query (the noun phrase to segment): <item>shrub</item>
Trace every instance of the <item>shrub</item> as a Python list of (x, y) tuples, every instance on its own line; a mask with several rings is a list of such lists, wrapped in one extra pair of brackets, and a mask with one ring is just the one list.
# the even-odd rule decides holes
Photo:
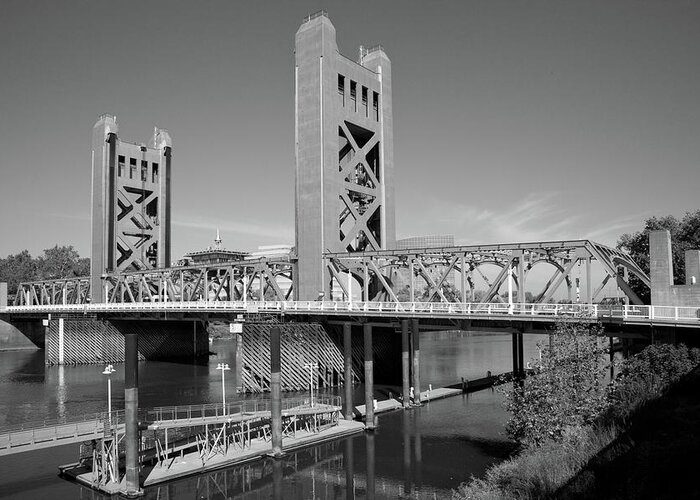
[(505, 396), (505, 407), (512, 415), (506, 425), (507, 435), (525, 446), (539, 446), (549, 440), (560, 440), (573, 428), (592, 423), (607, 406), (607, 394), (604, 381), (607, 364), (605, 360), (606, 348), (601, 340), (601, 328), (579, 323), (559, 323), (550, 337), (549, 346), (539, 346), (542, 353), (541, 359), (536, 359), (531, 362), (536, 374), (519, 383), (515, 382), (511, 385), (502, 385), (501, 390)]
[(649, 400), (659, 397), (667, 388), (689, 372), (700, 363), (700, 351), (696, 348), (690, 349), (683, 344), (675, 346), (670, 344), (656, 344), (648, 346), (635, 356), (622, 362), (619, 374), (611, 384), (609, 390), (609, 398), (610, 411), (612, 418), (625, 418), (637, 408)]

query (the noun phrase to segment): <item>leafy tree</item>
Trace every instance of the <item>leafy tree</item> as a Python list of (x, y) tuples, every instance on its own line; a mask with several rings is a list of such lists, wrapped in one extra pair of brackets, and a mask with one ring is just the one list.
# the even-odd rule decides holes
[(607, 393), (605, 381), (607, 364), (605, 356), (607, 352), (606, 345), (601, 339), (602, 327), (590, 327), (583, 323), (559, 323), (550, 337), (549, 345), (540, 345), (541, 359), (533, 359), (530, 363), (536, 374), (519, 383), (505, 384), (499, 387), (506, 397), (505, 404), (511, 416), (506, 426), (506, 433), (513, 439), (526, 446), (539, 446), (549, 440), (562, 440), (568, 431), (593, 422), (606, 409)]
[[(644, 272), (649, 273), (649, 232), (655, 230), (669, 230), (672, 244), (672, 257), (674, 280), (677, 284), (684, 283), (685, 277), (685, 261), (684, 254), (686, 250), (700, 248), (700, 210), (693, 212), (687, 212), (681, 220), (671, 215), (662, 217), (652, 217), (645, 220), (644, 228), (640, 231), (633, 233), (624, 233), (617, 242), (617, 248), (627, 251)], [(630, 285), (637, 295), (646, 303), (650, 303), (650, 291), (634, 274), (629, 276)]]
[(44, 250), (43, 255), (37, 258), (33, 258), (27, 249), (17, 254), (8, 256), (0, 261), (0, 282), (8, 282), (8, 294), (15, 295), (21, 282), (43, 279), (54, 279), (76, 277), (89, 275), (90, 269), (90, 259), (80, 257), (77, 251), (71, 246), (57, 246)]
[(89, 259), (81, 259), (78, 253), (73, 246), (59, 246), (57, 245), (52, 248), (45, 249), (43, 255), (37, 259), (38, 275), (40, 279), (57, 279), (89, 275)]
[(28, 281), (36, 279), (37, 275), (37, 262), (31, 255), (28, 250), (24, 250), (19, 253), (14, 255), (8, 255), (7, 258), (0, 259), (0, 282), (7, 282), (8, 286), (8, 294), (12, 295), (16, 294), (19, 284), (24, 281)]

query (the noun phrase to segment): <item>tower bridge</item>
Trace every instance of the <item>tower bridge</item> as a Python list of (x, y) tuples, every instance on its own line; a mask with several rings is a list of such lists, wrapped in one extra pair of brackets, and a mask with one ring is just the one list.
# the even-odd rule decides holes
[[(318, 360), (316, 378), (325, 385), (345, 385), (344, 416), (352, 419), (352, 381), (365, 381), (365, 401), (372, 401), (374, 378), (400, 382), (406, 408), (411, 384), (420, 403), (420, 332), (442, 328), (511, 331), (514, 376), (524, 376), (523, 333), (560, 321), (603, 322), (610, 336), (637, 335), (668, 336), (700, 330), (700, 285), (689, 274), (686, 285), (674, 285), (670, 276), (670, 242), (654, 235), (651, 279), (626, 253), (588, 239), (402, 249), (396, 249), (394, 191), (393, 112), (391, 62), (382, 45), (360, 50), (357, 61), (343, 56), (337, 46), (335, 28), (324, 11), (305, 18), (295, 35), (295, 253), (283, 258), (242, 259), (208, 265), (170, 266), (170, 188), (176, 173), (171, 136), (157, 128), (150, 146), (121, 140), (115, 116), (102, 115), (93, 128), (92, 165), (92, 247), (90, 276), (21, 283), (11, 304), (7, 304), (7, 285), (0, 283), (0, 318), (17, 326), (33, 342), (46, 349), (47, 363), (125, 361), (125, 411), (117, 433), (124, 436), (125, 461), (121, 462), (104, 416), (53, 430), (69, 441), (97, 435), (102, 452), (95, 455), (93, 470), (102, 489), (134, 495), (139, 491), (138, 359), (177, 355), (193, 359), (207, 355), (207, 327), (218, 321), (230, 325), (240, 353), (235, 365), (245, 390), (270, 390), (272, 397), (268, 423), (273, 455), (282, 451), (281, 389), (298, 390), (306, 379), (295, 360), (300, 353)], [(631, 275), (652, 290), (653, 303), (645, 306), (629, 284)], [(609, 283), (624, 297), (620, 303), (600, 304), (599, 299)], [(549, 267), (551, 276), (537, 289), (532, 269)], [(691, 274), (700, 268), (700, 252), (687, 254)], [(374, 429), (374, 408), (366, 404), (366, 429)], [(11, 438), (0, 432), (0, 448), (11, 449)], [(485, 294), (477, 294), (476, 281), (486, 282)], [(496, 267), (496, 275), (486, 276), (485, 265)], [(22, 434), (30, 444), (37, 434)], [(564, 296), (568, 304), (553, 303)]]

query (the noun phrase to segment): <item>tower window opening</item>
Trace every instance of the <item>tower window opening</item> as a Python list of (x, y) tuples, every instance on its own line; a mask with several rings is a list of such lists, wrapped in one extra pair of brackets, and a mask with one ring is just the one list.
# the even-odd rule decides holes
[(142, 159), (141, 164), (141, 180), (142, 182), (146, 182), (148, 178), (148, 162)]
[(356, 86), (357, 86), (356, 82), (351, 80), (350, 83), (350, 98), (352, 101), (353, 107), (355, 112), (357, 110), (356, 101)]
[(344, 107), (345, 105), (345, 77), (342, 75), (338, 74), (338, 93), (340, 97), (340, 101), (342, 106)]
[(154, 162), (153, 164), (152, 162), (152, 181), (153, 183), (157, 183), (158, 181), (158, 176), (159, 164)]
[(362, 101), (361, 100), (363, 107), (364, 105), (365, 116), (368, 116), (368, 91), (367, 87), (362, 86), (362, 93), (361, 97)]
[(118, 176), (121, 177), (124, 175), (125, 165), (125, 156), (119, 154), (118, 159)]
[(377, 92), (373, 92), (373, 109), (376, 122), (377, 121), (379, 121), (379, 95)]
[(129, 178), (132, 179), (133, 179), (136, 173), (136, 159), (134, 158), (130, 158)]

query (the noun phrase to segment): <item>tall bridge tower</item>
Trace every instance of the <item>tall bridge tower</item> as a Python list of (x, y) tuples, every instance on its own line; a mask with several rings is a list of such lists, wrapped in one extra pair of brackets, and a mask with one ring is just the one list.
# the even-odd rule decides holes
[(381, 46), (365, 49), (360, 47), (358, 60), (354, 61), (340, 54), (337, 47), (335, 28), (324, 11), (307, 17), (298, 30), (295, 39), (295, 103), (296, 179), (295, 196), (296, 248), (298, 259), (298, 271), (295, 286), (298, 300), (314, 300), (321, 291), (328, 297), (330, 290), (330, 274), (324, 267), (322, 252), (350, 252), (393, 248), (395, 243), (393, 176), (393, 132), (391, 78), (391, 63)]
[(92, 225), (91, 298), (94, 303), (104, 301), (100, 275), (106, 273), (170, 266), (170, 197), (172, 141), (167, 131), (155, 128), (151, 145), (128, 143), (119, 139), (116, 117), (106, 114), (101, 116), (93, 128), (92, 147)]

